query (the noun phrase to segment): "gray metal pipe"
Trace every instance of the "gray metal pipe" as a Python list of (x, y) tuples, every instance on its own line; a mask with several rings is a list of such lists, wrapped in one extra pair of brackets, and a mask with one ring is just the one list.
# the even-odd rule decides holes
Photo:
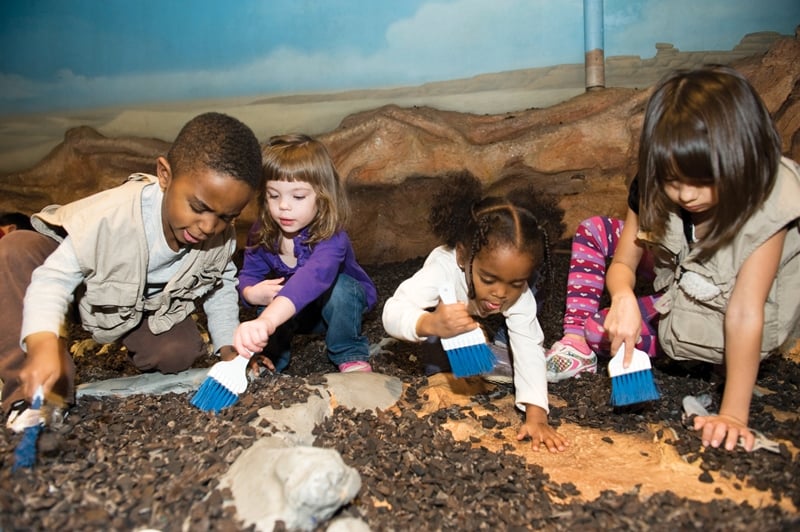
[(583, 0), (584, 18), (585, 64), (585, 86), (587, 91), (605, 88), (604, 49), (604, 27), (603, 0)]

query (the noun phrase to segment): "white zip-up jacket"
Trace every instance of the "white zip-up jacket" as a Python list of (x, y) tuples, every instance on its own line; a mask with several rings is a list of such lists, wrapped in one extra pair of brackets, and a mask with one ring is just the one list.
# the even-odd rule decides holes
[[(464, 272), (458, 267), (455, 250), (441, 245), (430, 253), (421, 269), (400, 284), (392, 297), (387, 300), (384, 306), (382, 318), (385, 330), (393, 337), (411, 342), (420, 342), (427, 339), (416, 335), (416, 325), (421, 315), (439, 304), (439, 287), (446, 284), (453, 286), (457, 301), (467, 302), (467, 288)], [(528, 288), (520, 297), (503, 315), (506, 322), (513, 361), (516, 406), (525, 411), (525, 404), (533, 404), (549, 411), (547, 389), (545, 353), (543, 346), (544, 336), (537, 318), (537, 305), (532, 291)]]

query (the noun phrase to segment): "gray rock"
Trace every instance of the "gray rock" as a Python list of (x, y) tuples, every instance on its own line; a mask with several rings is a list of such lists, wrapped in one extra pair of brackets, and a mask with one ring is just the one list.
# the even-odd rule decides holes
[(288, 529), (311, 530), (328, 519), (343, 505), (351, 501), (361, 488), (361, 478), (356, 470), (346, 465), (336, 450), (304, 446), (280, 448), (281, 443), (275, 443), (272, 438), (265, 438), (257, 442), (240, 456), (221, 480), (221, 484), (230, 488), (238, 516), (248, 525), (253, 524), (257, 530), (272, 531), (277, 521), (283, 521)]

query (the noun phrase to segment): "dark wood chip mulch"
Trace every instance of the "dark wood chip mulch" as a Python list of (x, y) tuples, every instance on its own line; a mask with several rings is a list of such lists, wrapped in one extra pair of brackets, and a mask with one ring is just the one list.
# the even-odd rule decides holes
[[(400, 415), (354, 412), (341, 407), (315, 430), (316, 445), (337, 449), (362, 476), (362, 491), (339, 513), (364, 519), (373, 530), (596, 530), (600, 529), (665, 530), (787, 530), (800, 528), (800, 516), (782, 511), (777, 502), (786, 498), (800, 508), (800, 456), (793, 456), (784, 445), (781, 453), (702, 450), (698, 437), (681, 422), (681, 397), (708, 392), (719, 405), (722, 378), (708, 366), (659, 360), (653, 368), (663, 399), (637, 408), (615, 409), (608, 404), (610, 385), (602, 366), (597, 375), (551, 385), (550, 392), (565, 400), (567, 406), (551, 408), (552, 423), (568, 422), (605, 430), (612, 445), (615, 434), (644, 432), (656, 421), (676, 432), (678, 440), (665, 439), (690, 461), (701, 460), (701, 478), (713, 491), (714, 479), (722, 475), (770, 494), (775, 504), (758, 508), (723, 499), (700, 503), (665, 491), (645, 499), (634, 489), (626, 493), (605, 492), (589, 502), (562, 503), (563, 498), (581, 493), (579, 484), (556, 484), (540, 466), (530, 465), (506, 448), (495, 453), (454, 439), (442, 424), (466, 415), (462, 407), (450, 407), (423, 418), (416, 416), (422, 404), (417, 392), (426, 382), (411, 344), (392, 344), (392, 354), (378, 354), (374, 361), (375, 370), (399, 377), (410, 386), (400, 405)], [(288, 374), (255, 382), (237, 404), (215, 416), (193, 409), (185, 395), (143, 396), (80, 400), (59, 429), (47, 429), (41, 439), (37, 467), (12, 473), (13, 450), (20, 436), (0, 430), (0, 530), (128, 530), (151, 528), (166, 530), (246, 530), (224, 503), (231, 495), (218, 488), (218, 479), (252, 442), (274, 430), (265, 422), (250, 427), (262, 405), (285, 406), (301, 401), (308, 395), (303, 382), (320, 382), (322, 374), (335, 370), (325, 357), (321, 338), (298, 337)], [(800, 421), (773, 417), (772, 411), (800, 412), (800, 372), (796, 364), (777, 356), (761, 365), (759, 384), (775, 393), (753, 398), (751, 425), (800, 447)], [(365, 322), (365, 332), (373, 343), (385, 336), (379, 321), (381, 305), (399, 283), (422, 265), (420, 259), (368, 268), (383, 298)], [(102, 355), (88, 355), (78, 358), (79, 378), (85, 381), (136, 373), (121, 350), (113, 349)], [(558, 310), (540, 316), (548, 344), (561, 336), (561, 315)], [(558, 286), (565, 285), (568, 243), (561, 243), (561, 253), (555, 254)], [(511, 391), (502, 387), (491, 396), (474, 398), (485, 403)], [(563, 297), (552, 308), (563, 308)]]

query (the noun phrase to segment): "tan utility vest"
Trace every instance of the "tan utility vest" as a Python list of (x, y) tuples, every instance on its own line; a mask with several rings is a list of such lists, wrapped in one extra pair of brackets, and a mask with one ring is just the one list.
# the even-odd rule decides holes
[(78, 307), (84, 328), (101, 344), (114, 341), (139, 324), (144, 315), (148, 315), (148, 325), (154, 334), (167, 331), (190, 315), (195, 310), (195, 301), (218, 285), (236, 247), (235, 233), (233, 227), (191, 248), (180, 269), (160, 293), (149, 298), (144, 297), (148, 264), (148, 251), (142, 215), (142, 190), (148, 186), (159, 186), (157, 177), (147, 174), (132, 174), (124, 184), (62, 206), (52, 204), (31, 218), (36, 230), (60, 241), (69, 233), (80, 266), (84, 274), (85, 292), (80, 298)]
[[(800, 167), (793, 160), (782, 158), (775, 186), (765, 202), (745, 224), (735, 239), (702, 263), (694, 261), (696, 253), (690, 251), (683, 228), (683, 223), (678, 213), (670, 213), (665, 239), (653, 249), (656, 255), (656, 277), (653, 288), (663, 293), (655, 308), (661, 313), (658, 331), (659, 343), (668, 356), (677, 359), (693, 359), (722, 364), (725, 348), (724, 321), (727, 307), (741, 266), (754, 250), (781, 229), (788, 228), (778, 271), (768, 295), (764, 310), (764, 325), (761, 347), (762, 359), (800, 334)], [(646, 236), (640, 233), (639, 238), (646, 242)]]

